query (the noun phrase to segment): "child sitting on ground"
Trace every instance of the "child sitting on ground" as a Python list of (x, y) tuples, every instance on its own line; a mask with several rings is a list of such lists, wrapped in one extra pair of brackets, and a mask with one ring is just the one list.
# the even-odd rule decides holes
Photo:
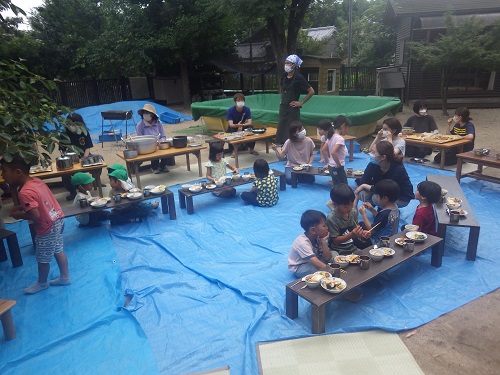
[[(158, 200), (152, 203), (144, 201), (127, 204), (122, 204), (112, 209), (108, 216), (111, 225), (118, 225), (133, 222), (141, 222), (150, 212), (158, 207), (159, 203)], [(110, 193), (110, 197), (126, 193), (134, 187), (127, 182), (128, 178), (127, 172), (120, 169), (118, 169), (108, 174), (111, 188)]]
[(436, 236), (436, 224), (433, 204), (437, 203), (441, 196), (441, 188), (439, 184), (431, 181), (422, 181), (417, 186), (415, 197), (419, 202), (412, 223), (419, 226), (419, 231)]
[[(90, 191), (92, 190), (95, 179), (88, 174), (81, 172), (76, 172), (71, 178), (71, 184), (75, 187), (77, 192), (74, 200), (73, 205), (79, 205), (79, 200), (83, 199), (87, 199), (91, 198)], [(109, 212), (104, 210), (98, 210), (100, 211), (86, 213), (74, 216), (79, 223), (79, 226), (98, 226), (100, 221), (107, 220)]]
[(329, 234), (329, 246), (333, 256), (340, 255), (346, 255), (359, 252), (359, 248), (355, 246), (354, 239), (361, 238), (366, 239), (370, 238), (371, 233), (358, 225), (358, 213), (354, 206), (355, 197), (354, 192), (350, 186), (346, 184), (338, 184), (333, 187), (330, 192), (330, 196), (333, 207), (332, 211), (327, 218), (327, 223)]
[(296, 238), (292, 245), (288, 259), (288, 269), (293, 272), (296, 277), (300, 278), (304, 276), (315, 272), (325, 267), (327, 263), (332, 261), (332, 254), (327, 244), (328, 230), (326, 223), (326, 216), (321, 212), (314, 210), (307, 210), (301, 215), (300, 225), (305, 231)]
[[(67, 257), (63, 250), (63, 242), (64, 214), (59, 204), (46, 184), (38, 178), (32, 178), (29, 174), (30, 167), (19, 154), (15, 154), (10, 162), (2, 158), (1, 163), (4, 180), (11, 186), (19, 189), (18, 193), (19, 205), (10, 209), (10, 216), (16, 219), (29, 220), (33, 222), (36, 233), (35, 242), (35, 256), (38, 263), (38, 278), (37, 282), (23, 290), (25, 294), (33, 294), (46, 289), (51, 285), (70, 285)], [(47, 282), (50, 269), (50, 263), (55, 256), (60, 273), (60, 278)]]
[[(108, 175), (114, 171), (118, 169), (123, 170), (127, 173), (127, 169), (124, 165), (120, 164), (114, 164), (112, 165), (107, 167)], [(126, 182), (134, 187), (136, 186), (132, 183), (132, 181), (129, 176)]]
[(244, 202), (257, 206), (266, 207), (271, 207), (277, 204), (279, 198), (278, 193), (278, 181), (274, 174), (270, 174), (269, 165), (264, 159), (257, 159), (254, 163), (253, 167), (256, 179), (253, 183), (251, 189), (247, 192), (242, 192), (240, 195)]
[[(221, 178), (225, 177), (226, 172), (226, 168), (228, 168), (234, 172), (235, 174), (238, 173), (238, 169), (234, 166), (228, 163), (227, 159), (224, 157), (223, 148), (219, 142), (215, 142), (210, 145), (209, 154), (209, 161), (204, 165), (207, 167), (206, 178), (210, 181), (214, 183)], [(230, 187), (226, 188), (218, 189), (212, 193), (220, 197), (231, 197), (235, 196), (236, 192), (235, 187)]]
[[(394, 181), (390, 179), (385, 179), (376, 183), (372, 191), (376, 194), (372, 199), (377, 202), (378, 210), (375, 210), (371, 203), (367, 202), (363, 203), (359, 210), (364, 221), (359, 224), (364, 228), (371, 231), (371, 236), (369, 240), (359, 239), (355, 240), (355, 245), (360, 248), (364, 248), (371, 245), (379, 242), (382, 236), (391, 236), (397, 232), (399, 228), (399, 210), (395, 202), (399, 199), (400, 191), (398, 184)], [(370, 211), (374, 217), (373, 224), (369, 221), (366, 210)]]

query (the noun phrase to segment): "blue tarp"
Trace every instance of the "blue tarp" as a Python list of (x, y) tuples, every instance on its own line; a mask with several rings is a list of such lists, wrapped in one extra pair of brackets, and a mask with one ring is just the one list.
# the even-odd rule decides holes
[[(34, 258), (28, 253), (32, 248), (25, 243), (25, 266), (13, 270), (8, 263), (0, 263), (0, 283), (3, 298), (17, 299), (18, 303), (13, 310), (19, 338), (0, 346), (0, 373), (17, 368), (17, 373), (27, 372), (37, 366), (52, 373), (63, 373), (62, 369), (70, 369), (75, 373), (84, 373), (94, 366), (97, 374), (107, 361), (122, 373), (156, 373), (156, 364), (161, 374), (184, 374), (230, 365), (232, 374), (258, 374), (255, 346), (256, 342), (311, 336), (310, 305), (299, 298), (299, 318), (290, 321), (285, 314), (285, 285), (295, 278), (287, 269), (287, 258), (291, 243), (302, 231), (299, 224), (300, 215), (307, 209), (328, 210), (324, 204), (329, 198), (328, 177), (319, 177), (314, 185), (299, 184), (298, 188), (280, 192), (279, 204), (271, 209), (243, 205), (240, 199), (223, 199), (207, 194), (194, 198), (195, 214), (189, 215), (177, 205), (177, 186), (169, 187), (176, 195), (177, 221), (172, 221), (157, 211), (146, 222), (118, 227), (101, 227), (96, 232), (69, 226), (65, 234), (65, 246), (68, 254), (73, 283), (70, 287), (53, 288), (33, 296), (21, 296), (20, 289), (32, 281), (36, 272)], [(430, 266), (430, 251), (423, 254), (380, 276), (360, 289), (365, 296), (358, 304), (339, 299), (327, 306), (326, 333), (350, 332), (374, 329), (393, 331), (414, 328), (498, 288), (500, 283), (497, 273), (500, 263), (495, 246), (500, 240), (500, 235), (496, 229), (500, 214), (491, 203), (498, 200), (500, 185), (465, 178), (461, 185), (481, 226), (477, 259), (474, 263), (465, 259), (468, 228), (449, 228), (442, 268)], [(407, 169), (415, 186), (429, 174), (447, 174), (451, 173), (408, 163)], [(122, 292), (133, 296), (128, 309), (140, 327), (125, 312), (118, 309), (124, 300), (119, 295), (120, 281)], [(403, 221), (410, 222), (417, 204), (416, 200), (401, 210)], [(368, 161), (365, 154), (355, 154), (355, 160), (348, 165), (362, 170)], [(283, 170), (283, 162), (271, 164), (274, 169)], [(121, 270), (113, 263), (116, 258)], [(239, 192), (249, 187), (241, 186)]]

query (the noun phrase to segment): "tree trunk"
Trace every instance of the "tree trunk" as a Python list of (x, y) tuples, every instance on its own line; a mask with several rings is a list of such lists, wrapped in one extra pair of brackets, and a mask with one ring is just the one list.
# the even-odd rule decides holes
[(181, 76), (183, 87), (183, 97), (184, 107), (188, 109), (191, 103), (191, 98), (189, 84), (189, 80), (188, 65), (186, 61), (185, 60), (181, 60), (180, 64), (181, 72)]
[(292, 0), (290, 7), (288, 26), (287, 53), (296, 53), (297, 45), (297, 38), (303, 22), (306, 13), (312, 0)]
[(442, 111), (443, 115), (448, 116), (447, 107), (447, 80), (446, 75), (445, 68), (442, 68), (441, 77), (441, 91), (442, 107)]
[(286, 56), (286, 41), (284, 19), (284, 4), (285, 3), (281, 2), (276, 5), (276, 10), (273, 14), (269, 14), (266, 19), (266, 23), (268, 31), (269, 37), (273, 50), (278, 71), (279, 72), (281, 71), (280, 68), (284, 63)]

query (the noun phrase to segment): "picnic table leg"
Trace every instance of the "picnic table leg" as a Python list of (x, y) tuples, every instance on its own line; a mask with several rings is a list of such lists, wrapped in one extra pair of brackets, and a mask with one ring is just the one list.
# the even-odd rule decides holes
[(142, 188), (140, 180), (139, 168), (139, 164), (138, 162), (134, 162), (133, 165), (134, 171), (136, 178), (136, 183), (138, 188), (142, 190)]
[(170, 220), (175, 220), (176, 218), (176, 212), (173, 193), (167, 196), (168, 203), (170, 214)]
[(101, 179), (100, 178), (101, 174), (102, 168), (100, 169), (91, 171), (91, 175), (94, 177), (97, 184), (97, 188), (99, 193), (100, 198), (101, 197), (103, 196)]
[(297, 174), (292, 171), (291, 174), (291, 187), (293, 188), (297, 188), (297, 181), (298, 179)]
[(237, 144), (235, 145), (234, 146), (235, 163), (235, 167), (238, 168), (239, 168), (238, 151), (239, 145)]
[(186, 157), (187, 170), (190, 171), (190, 166), (189, 153), (188, 153), (185, 155)]
[(352, 140), (349, 140), (349, 161), (352, 162), (354, 158), (353, 159), (354, 147), (354, 139), (350, 139)]
[(463, 159), (459, 157), (458, 159), (457, 157), (457, 161), (456, 178), (459, 183), (460, 183), (462, 171)]
[(14, 233), (8, 237), (6, 238), (10, 256), (13, 268), (19, 267), (23, 265), (22, 257), (20, 251), (17, 235)]
[(285, 191), (286, 189), (286, 178), (285, 174), (283, 174), (279, 176), (280, 187), (280, 191)]
[(445, 239), (446, 235), (446, 231), (447, 227), (445, 225), (439, 224), (438, 225), (438, 229), (437, 236), (442, 238), (443, 239), (439, 244), (435, 245), (432, 249), (431, 261), (431, 265), (435, 267), (440, 267), (442, 264), (442, 258), (444, 254)]
[(325, 331), (325, 310), (326, 304), (320, 305), (322, 306), (316, 306), (313, 304), (311, 305), (312, 311), (312, 333), (315, 334), (324, 333)]
[(15, 328), (13, 322), (12, 315), (10, 309), (9, 310), (3, 313), (0, 317), (6, 341), (13, 340), (16, 336)]
[(440, 169), (444, 169), (445, 163), (445, 159), (446, 153), (444, 148), (441, 148), (440, 150), (441, 154), (440, 165)]
[(298, 295), (290, 288), (286, 287), (286, 316), (291, 319), (294, 319), (298, 317)]
[(186, 209), (186, 198), (184, 194), (179, 190), (178, 192), (179, 202), (180, 207), (184, 209), (185, 207)]
[(269, 151), (269, 148), (270, 140), (268, 139), (266, 139), (266, 152), (268, 155)]
[(201, 150), (199, 150), (193, 154), (197, 157), (198, 161), (199, 177), (202, 177), (202, 173), (201, 156)]
[(192, 196), (188, 196), (187, 199), (187, 211), (189, 215), (193, 214), (194, 213), (193, 200)]
[(480, 227), (471, 227), (470, 230), (468, 244), (466, 256), (467, 261), (468, 260), (475, 261), (476, 257)]

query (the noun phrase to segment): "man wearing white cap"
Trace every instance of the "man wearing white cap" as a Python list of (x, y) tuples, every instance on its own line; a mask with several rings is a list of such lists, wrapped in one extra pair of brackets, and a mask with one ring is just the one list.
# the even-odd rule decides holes
[[(297, 71), (303, 61), (297, 55), (293, 54), (286, 57), (284, 67), (285, 73), (282, 78), (280, 84), (280, 88), (281, 100), (280, 104), (278, 126), (276, 138), (276, 142), (283, 143), (288, 139), (288, 128), (292, 121), (300, 121), (300, 108), (314, 95), (315, 91), (302, 75)], [(300, 94), (306, 94), (303, 100), (298, 102)]]

